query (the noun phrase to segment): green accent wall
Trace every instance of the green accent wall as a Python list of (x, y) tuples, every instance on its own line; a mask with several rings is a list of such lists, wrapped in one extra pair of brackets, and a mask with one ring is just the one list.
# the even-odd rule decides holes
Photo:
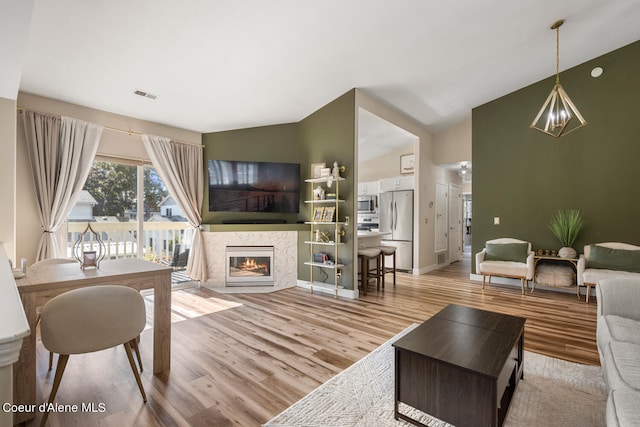
[[(228, 230), (242, 231), (256, 226), (238, 225), (216, 225), (228, 220), (284, 219), (289, 225), (308, 221), (310, 217), (310, 206), (303, 201), (312, 199), (311, 185), (303, 181), (310, 177), (310, 165), (314, 163), (325, 162), (330, 168), (335, 160), (346, 167), (346, 172), (341, 175), (347, 179), (340, 182), (340, 196), (347, 201), (339, 206), (341, 221), (347, 214), (351, 220), (351, 225), (345, 228), (347, 234), (344, 238), (346, 244), (339, 247), (339, 260), (348, 266), (343, 269), (342, 284), (346, 289), (353, 289), (353, 262), (355, 221), (354, 206), (354, 188), (355, 100), (355, 89), (341, 96), (299, 122), (286, 124), (203, 134), (205, 168), (209, 159), (301, 163), (300, 189), (301, 187), (300, 214), (209, 212), (208, 183), (208, 175), (205, 179), (205, 193), (203, 211), (203, 223), (211, 224), (210, 231)], [(309, 226), (303, 227), (305, 231), (299, 231), (298, 254), (298, 279), (309, 280), (310, 267), (302, 264), (311, 258), (310, 246), (302, 242), (309, 239)], [(288, 228), (281, 225), (262, 225), (257, 228), (261, 230)], [(314, 280), (322, 281), (323, 276), (317, 267), (314, 272)], [(333, 283), (332, 270), (325, 269), (329, 276), (326, 283)], [(300, 230), (300, 226), (291, 226), (291, 230)]]
[[(553, 87), (555, 75), (472, 110), (473, 205), (472, 254), (481, 251), (486, 240), (502, 237), (513, 237), (531, 241), (534, 249), (559, 249), (559, 243), (546, 224), (557, 209), (576, 208), (582, 210), (586, 224), (573, 246), (581, 254), (584, 245), (608, 241), (619, 241), (640, 245), (640, 228), (636, 226), (640, 213), (640, 200), (637, 189), (640, 182), (640, 117), (638, 113), (640, 98), (640, 41), (639, 41), (560, 73), (560, 83), (589, 124), (557, 140), (529, 127)], [(595, 66), (603, 67), (604, 73), (600, 78), (591, 78), (590, 73)], [(493, 225), (493, 217), (500, 217), (501, 225)], [(471, 271), (475, 274), (475, 260)]]
[[(310, 164), (325, 162), (329, 168), (336, 161), (345, 167), (345, 172), (341, 174), (346, 180), (339, 182), (340, 196), (346, 202), (339, 205), (339, 218), (342, 222), (348, 215), (350, 219), (350, 225), (344, 228), (347, 234), (344, 238), (345, 245), (339, 246), (339, 262), (346, 265), (343, 271), (342, 285), (348, 289), (353, 289), (354, 259), (354, 231), (357, 227), (354, 209), (355, 179), (354, 174), (355, 130), (355, 90), (351, 90), (312, 114), (300, 122), (300, 133), (302, 146), (303, 170), (310, 176)], [(298, 277), (303, 280), (310, 280), (310, 267), (302, 263), (311, 257), (310, 246), (301, 242), (309, 239), (309, 233), (300, 232), (299, 237), (299, 260)], [(333, 283), (332, 270), (314, 268), (314, 281), (324, 277), (320, 270), (324, 270), (330, 276), (325, 282)], [(307, 183), (304, 191), (301, 197), (305, 200), (312, 200), (312, 186)], [(307, 204), (303, 212), (306, 218), (311, 218), (310, 208)]]

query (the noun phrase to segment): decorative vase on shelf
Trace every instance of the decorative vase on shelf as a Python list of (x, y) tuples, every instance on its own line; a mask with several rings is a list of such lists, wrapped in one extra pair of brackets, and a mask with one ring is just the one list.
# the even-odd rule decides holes
[(574, 249), (570, 247), (562, 247), (558, 252), (558, 256), (562, 258), (568, 258), (575, 259), (577, 255), (577, 251)]

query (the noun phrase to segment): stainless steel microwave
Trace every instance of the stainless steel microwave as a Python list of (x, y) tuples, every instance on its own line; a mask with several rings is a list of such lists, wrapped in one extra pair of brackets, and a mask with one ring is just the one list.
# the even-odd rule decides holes
[(357, 213), (377, 213), (377, 196), (373, 195), (368, 196), (358, 196), (357, 201)]

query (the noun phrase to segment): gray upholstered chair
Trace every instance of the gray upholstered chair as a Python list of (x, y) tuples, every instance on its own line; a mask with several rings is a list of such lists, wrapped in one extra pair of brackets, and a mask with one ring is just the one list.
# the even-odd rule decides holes
[[(36, 268), (46, 266), (64, 264), (77, 263), (77, 261), (71, 259), (65, 258), (51, 258), (38, 261), (31, 266), (31, 268)], [(131, 345), (136, 355), (139, 367), (141, 373), (143, 371), (143, 367), (138, 345), (139, 340), (139, 336), (131, 341)], [(48, 367), (50, 371), (53, 365), (54, 353), (50, 351), (49, 356), (49, 365)], [(36, 325), (38, 325), (40, 321), (40, 313), (38, 313), (36, 320)]]
[(501, 238), (487, 241), (483, 250), (476, 254), (476, 272), (483, 275), (482, 286), (483, 290), (485, 286), (485, 278), (489, 276), (489, 284), (491, 281), (491, 277), (495, 276), (519, 279), (521, 282), (522, 294), (525, 295), (525, 283), (533, 279), (535, 267), (534, 258), (534, 252), (532, 251), (530, 242), (512, 238)]
[[(74, 290), (58, 295), (45, 304), (41, 313), (41, 336), (44, 347), (51, 352), (59, 354), (53, 385), (48, 402), (54, 401), (65, 368), (70, 355), (88, 353), (106, 349), (123, 344), (132, 370), (144, 401), (146, 403), (146, 396), (131, 350), (131, 342), (137, 338), (146, 325), (146, 312), (143, 298), (138, 291), (124, 286), (106, 285), (99, 285)], [(48, 412), (44, 412), (41, 427), (46, 423)]]

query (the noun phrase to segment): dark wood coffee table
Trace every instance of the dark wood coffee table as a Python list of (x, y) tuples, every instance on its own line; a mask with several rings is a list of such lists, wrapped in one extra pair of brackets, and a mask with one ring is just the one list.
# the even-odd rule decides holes
[(416, 425), (424, 425), (399, 411), (399, 404), (403, 403), (458, 427), (475, 427), (502, 426), (510, 403), (519, 379), (523, 378), (524, 356), (524, 327), (526, 319), (457, 305), (450, 305), (394, 343), (395, 351), (395, 419), (401, 418)]

